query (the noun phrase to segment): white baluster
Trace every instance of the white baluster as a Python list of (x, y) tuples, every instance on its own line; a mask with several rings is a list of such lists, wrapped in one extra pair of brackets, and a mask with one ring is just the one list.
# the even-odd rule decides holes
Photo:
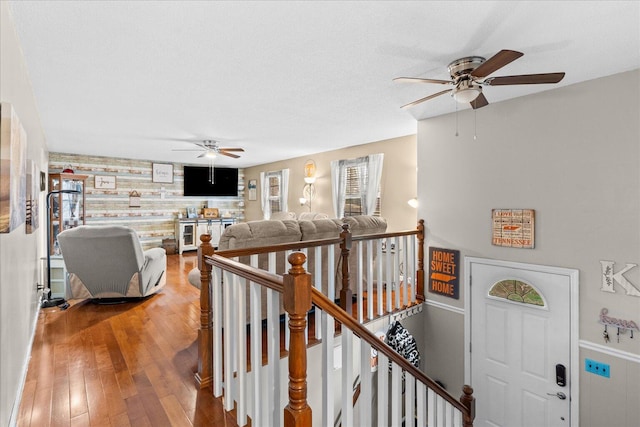
[(378, 317), (383, 315), (383, 268), (382, 268), (384, 260), (382, 250), (382, 240), (378, 238), (377, 243), (377, 298), (377, 307)]
[(405, 418), (404, 426), (414, 426), (414, 408), (416, 403), (415, 398), (415, 387), (416, 383), (415, 379), (412, 375), (405, 371), (404, 389), (405, 389), (404, 395), (405, 403), (405, 413), (404, 420)]
[(373, 255), (373, 240), (367, 240), (366, 246), (367, 252), (367, 258), (366, 262), (367, 270), (366, 276), (367, 284), (367, 317), (370, 321), (374, 316), (374, 311), (373, 284), (374, 280), (373, 269), (374, 260)]
[(236, 329), (237, 333), (236, 342), (237, 379), (236, 418), (238, 425), (242, 426), (246, 424), (247, 420), (247, 389), (246, 385), (247, 377), (247, 363), (246, 344), (247, 340), (246, 333), (246, 289), (246, 279), (233, 275), (236, 279), (236, 284), (235, 288), (237, 305)]
[(391, 426), (396, 427), (400, 427), (402, 423), (402, 407), (401, 403), (402, 399), (402, 385), (401, 381), (402, 373), (402, 369), (396, 363), (392, 363), (391, 384), (391, 397), (390, 395), (391, 403)]
[(213, 326), (212, 336), (213, 346), (213, 393), (215, 397), (220, 397), (222, 393), (223, 378), (222, 371), (222, 361), (223, 357), (222, 350), (222, 315), (223, 311), (222, 292), (222, 271), (218, 268), (212, 268), (213, 279), (211, 282), (212, 304)]
[[(261, 408), (262, 396), (261, 392), (262, 384), (260, 372), (260, 368), (262, 365), (262, 334), (261, 311), (261, 286), (253, 282), (250, 282), (250, 323), (251, 345), (251, 369), (253, 374), (252, 397), (252, 407), (249, 411), (249, 415), (255, 420), (259, 419), (262, 412)], [(258, 268), (258, 255), (252, 255), (250, 258), (250, 265), (255, 268)]]
[(342, 330), (341, 343), (342, 341), (342, 368), (341, 372), (342, 382), (342, 426), (353, 426), (353, 339), (353, 332), (343, 325)]
[[(363, 293), (363, 260), (364, 256), (363, 249), (363, 242), (358, 240), (356, 247), (357, 264), (356, 273), (357, 295), (357, 314), (359, 322), (362, 323), (364, 320)], [(354, 254), (350, 254), (351, 257)], [(350, 301), (346, 303), (351, 303)]]
[(224, 331), (224, 407), (226, 411), (232, 410), (234, 406), (233, 401), (233, 367), (234, 363), (233, 354), (234, 337), (233, 324), (233, 318), (234, 308), (233, 299), (234, 295), (233, 290), (233, 275), (225, 271), (223, 280), (224, 320), (223, 326)]
[(381, 352), (378, 352), (378, 385), (377, 389), (378, 401), (377, 415), (378, 427), (388, 427), (388, 379), (388, 357)]
[(420, 382), (416, 382), (416, 393), (417, 415), (417, 426), (423, 426), (427, 425), (426, 408), (426, 401), (427, 389), (424, 383)]
[(358, 401), (360, 417), (360, 424), (363, 426), (370, 426), (372, 423), (372, 410), (371, 406), (372, 398), (372, 387), (371, 356), (371, 346), (366, 341), (361, 339), (360, 342), (360, 364), (361, 368), (360, 375), (360, 395)]
[(322, 418), (321, 425), (326, 426), (332, 426), (334, 422), (335, 411), (334, 410), (334, 389), (333, 385), (334, 359), (334, 318), (325, 312), (321, 312), (322, 334), (323, 338), (322, 343), (322, 376), (323, 380), (322, 385)]

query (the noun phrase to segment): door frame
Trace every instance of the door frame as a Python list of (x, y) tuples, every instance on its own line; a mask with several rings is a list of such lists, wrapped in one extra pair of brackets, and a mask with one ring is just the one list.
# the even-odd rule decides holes
[(465, 256), (464, 261), (464, 292), (465, 298), (464, 302), (465, 318), (464, 344), (465, 356), (465, 371), (464, 378), (465, 384), (471, 384), (471, 274), (473, 264), (481, 264), (498, 267), (532, 270), (538, 272), (568, 276), (570, 289), (570, 359), (571, 365), (570, 372), (571, 400), (570, 398), (571, 427), (579, 427), (579, 387), (580, 369), (579, 344), (579, 270), (573, 269), (526, 263)]

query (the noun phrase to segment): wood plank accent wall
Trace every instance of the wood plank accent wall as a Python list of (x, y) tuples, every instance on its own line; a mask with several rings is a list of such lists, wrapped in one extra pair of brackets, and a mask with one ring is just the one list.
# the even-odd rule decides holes
[[(144, 249), (162, 246), (162, 238), (175, 238), (175, 222), (180, 212), (186, 219), (186, 207), (195, 207), (200, 215), (203, 207), (214, 207), (219, 209), (221, 216), (226, 215), (234, 217), (239, 221), (244, 221), (244, 169), (239, 169), (238, 197), (183, 197), (183, 163), (173, 163), (174, 179), (172, 184), (152, 182), (151, 163), (163, 163), (142, 160), (57, 153), (51, 152), (49, 156), (49, 173), (59, 172), (69, 165), (76, 173), (89, 175), (86, 184), (86, 225), (124, 225), (132, 228), (137, 232)], [(95, 189), (95, 176), (116, 176), (116, 189)], [(129, 207), (129, 196), (132, 191), (137, 191), (140, 195), (140, 207)]]

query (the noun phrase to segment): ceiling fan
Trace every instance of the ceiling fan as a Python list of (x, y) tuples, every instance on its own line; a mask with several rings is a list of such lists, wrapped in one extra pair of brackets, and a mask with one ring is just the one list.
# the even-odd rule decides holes
[(187, 141), (189, 142), (199, 147), (200, 148), (184, 149), (175, 149), (171, 151), (202, 151), (202, 153), (196, 157), (201, 158), (205, 157), (211, 159), (215, 158), (218, 154), (234, 158), (238, 158), (241, 157), (233, 152), (244, 152), (244, 149), (240, 148), (222, 148), (218, 146), (218, 141), (212, 140), (203, 140), (200, 144), (200, 142)]
[(520, 85), (525, 84), (548, 84), (560, 82), (564, 76), (564, 72), (493, 77), (487, 77), (491, 74), (515, 60), (521, 57), (523, 53), (511, 50), (502, 50), (487, 60), (483, 57), (477, 56), (466, 57), (455, 60), (448, 65), (448, 70), (451, 76), (451, 80), (444, 80), (423, 78), (403, 77), (394, 78), (394, 81), (406, 82), (429, 83), (448, 85), (453, 85), (453, 87), (422, 98), (402, 106), (401, 108), (411, 107), (450, 92), (456, 101), (462, 103), (469, 103), (474, 110), (490, 104), (482, 92), (482, 86)]

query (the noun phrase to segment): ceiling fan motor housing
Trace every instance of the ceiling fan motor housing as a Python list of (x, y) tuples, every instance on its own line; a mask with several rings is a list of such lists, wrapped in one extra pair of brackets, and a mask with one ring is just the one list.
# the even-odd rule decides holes
[(477, 56), (470, 56), (455, 60), (448, 65), (448, 69), (450, 74), (453, 79), (457, 81), (460, 77), (468, 75), (471, 72), (484, 62), (486, 58)]

